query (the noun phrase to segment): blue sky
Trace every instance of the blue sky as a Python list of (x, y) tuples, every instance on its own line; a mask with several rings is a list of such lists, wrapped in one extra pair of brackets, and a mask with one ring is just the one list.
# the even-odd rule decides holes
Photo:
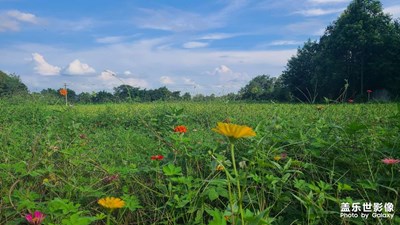
[[(287, 61), (307, 39), (317, 40), (327, 26), (342, 13), (351, 0), (216, 0), (212, 1), (168, 0), (161, 1), (137, 0), (84, 0), (55, 1), (51, 0), (0, 0), (0, 71), (18, 74), (30, 90), (37, 92), (45, 88), (59, 89), (65, 83), (78, 93), (104, 90), (112, 92), (113, 87), (123, 84), (150, 89), (166, 86), (173, 91), (208, 94), (213, 93), (218, 95), (236, 92), (255, 76), (265, 74), (278, 77), (284, 69)], [(384, 11), (396, 18), (400, 17), (400, 2), (396, 0), (382, 0)]]

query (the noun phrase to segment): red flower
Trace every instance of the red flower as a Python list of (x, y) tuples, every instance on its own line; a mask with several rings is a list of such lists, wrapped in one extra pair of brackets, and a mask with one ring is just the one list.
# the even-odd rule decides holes
[(161, 160), (165, 157), (162, 155), (153, 155), (155, 156), (151, 156), (151, 160)]
[(372, 93), (373, 91), (369, 89), (368, 91), (367, 89), (367, 93)]
[(67, 90), (65, 89), (60, 89), (59, 92), (60, 95), (65, 96), (67, 95)]
[(176, 126), (174, 129), (174, 132), (182, 133), (186, 133), (187, 131), (187, 130), (186, 126), (182, 125), (178, 125), (180, 126)]
[(386, 158), (382, 160), (382, 162), (389, 165), (390, 164), (395, 164), (400, 163), (400, 159)]
[(353, 103), (355, 101), (352, 99), (348, 99), (348, 101), (349, 103)]

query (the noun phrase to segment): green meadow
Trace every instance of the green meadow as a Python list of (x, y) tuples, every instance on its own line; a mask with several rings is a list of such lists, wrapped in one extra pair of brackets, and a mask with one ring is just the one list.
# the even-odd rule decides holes
[[(265, 224), (284, 225), (317, 224), (400, 224), (399, 198), (400, 184), (400, 164), (381, 160), (400, 158), (400, 107), (395, 104), (329, 104), (321, 105), (299, 104), (263, 104), (216, 102), (147, 103), (67, 106), (56, 105), (50, 106), (37, 103), (12, 104), (2, 99), (0, 106), (0, 224), (27, 224), (25, 216), (36, 211), (44, 212), (43, 224), (83, 225), (88, 224), (208, 224), (213, 225), (236, 224)], [(213, 131), (218, 122), (248, 126), (254, 130), (257, 136), (232, 139)], [(122, 208), (111, 209), (100, 206), (98, 200), (107, 197), (121, 198), (125, 203)], [(187, 132), (174, 132), (176, 126), (186, 126)], [(361, 211), (369, 217), (362, 218)], [(366, 214), (369, 205), (372, 212)]]

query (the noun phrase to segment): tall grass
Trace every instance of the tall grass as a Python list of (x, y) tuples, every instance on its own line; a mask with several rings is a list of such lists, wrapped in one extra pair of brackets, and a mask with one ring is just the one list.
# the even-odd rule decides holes
[[(399, 164), (387, 165), (380, 161), (385, 158), (400, 158), (400, 115), (395, 104), (342, 104), (317, 106), (302, 104), (257, 104), (235, 103), (165, 103), (115, 104), (65, 107), (58, 105), (48, 106), (40, 103), (10, 104), (6, 101), (0, 101), (0, 145), (2, 156), (0, 160), (0, 224), (22, 224), (26, 214), (40, 209), (46, 216), (43, 224), (105, 224), (107, 211), (97, 204), (98, 199), (108, 196), (121, 197), (127, 205), (123, 208), (112, 212), (111, 223), (118, 224), (229, 224), (234, 221), (239, 224), (398, 224), (400, 220), (397, 212), (393, 219), (379, 218), (340, 218), (340, 203), (368, 202), (377, 203), (392, 202), (397, 211), (400, 181), (398, 177)], [(254, 138), (239, 140), (235, 146), (237, 176), (229, 178), (227, 172), (234, 174), (229, 141), (210, 130), (223, 120), (253, 127), (258, 135)], [(242, 219), (237, 198), (231, 205), (229, 193), (235, 193), (238, 179), (240, 184), (244, 211)], [(188, 132), (180, 134), (173, 131), (174, 127), (182, 124), (188, 128)], [(150, 160), (153, 155), (164, 155), (163, 160)], [(231, 188), (228, 179), (236, 179)], [(216, 169), (221, 164), (225, 170)]]

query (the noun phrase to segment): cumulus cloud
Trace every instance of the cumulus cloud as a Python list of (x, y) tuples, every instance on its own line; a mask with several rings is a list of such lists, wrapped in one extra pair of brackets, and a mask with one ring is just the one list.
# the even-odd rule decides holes
[(346, 9), (344, 8), (340, 8), (326, 9), (316, 8), (314, 9), (303, 10), (299, 11), (298, 11), (294, 13), (300, 14), (306, 16), (321, 16), (325, 15), (332, 14), (344, 11)]
[(38, 19), (34, 14), (26, 13), (16, 10), (11, 10), (4, 12), (0, 12), (0, 32), (5, 31), (19, 31), (22, 23), (37, 24), (38, 24), (39, 20)]
[(186, 48), (190, 49), (193, 48), (200, 48), (208, 46), (208, 43), (204, 42), (198, 42), (195, 41), (191, 42), (187, 42), (183, 44), (183, 47)]
[(61, 68), (50, 64), (45, 60), (43, 56), (38, 53), (33, 53), (32, 55), (32, 59), (34, 62), (36, 66), (35, 65), (34, 69), (38, 74), (46, 76), (59, 75)]
[(83, 75), (95, 73), (95, 69), (94, 69), (87, 64), (83, 63), (82, 63), (77, 59), (76, 59), (70, 63), (63, 71), (64, 74), (69, 75)]
[(232, 69), (225, 65), (220, 65), (211, 72), (206, 72), (209, 74), (214, 76), (217, 80), (213, 86), (214, 88), (217, 87), (222, 87), (232, 89), (237, 89), (244, 85), (248, 79), (248, 75), (246, 73), (234, 72)]
[(173, 79), (171, 77), (167, 76), (163, 76), (161, 77), (160, 77), (159, 81), (163, 84), (167, 85), (168, 84), (173, 84), (175, 83)]
[(104, 70), (106, 71), (102, 71), (99, 77), (100, 80), (107, 81), (111, 80), (116, 79), (115, 76), (116, 73), (110, 70)]
[(211, 73), (215, 75), (226, 74), (232, 74), (233, 72), (230, 68), (224, 65), (220, 65), (219, 67), (215, 68), (213, 73)]
[(384, 9), (384, 12), (391, 14), (394, 18), (396, 18), (400, 17), (400, 5), (393, 5), (395, 6), (391, 6)]

